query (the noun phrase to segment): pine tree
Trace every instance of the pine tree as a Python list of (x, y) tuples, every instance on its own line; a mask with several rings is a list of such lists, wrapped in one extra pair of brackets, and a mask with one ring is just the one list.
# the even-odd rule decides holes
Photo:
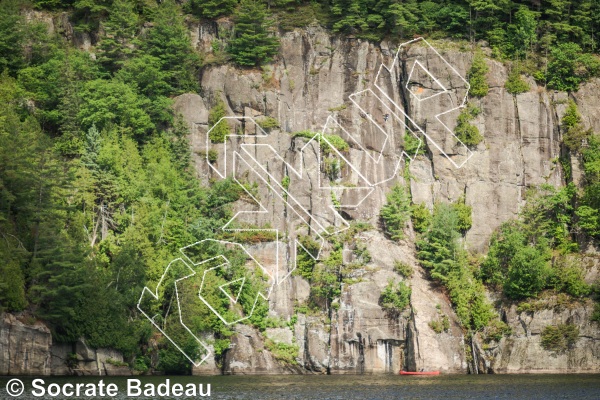
[(14, 74), (23, 64), (24, 59), (23, 46), (25, 38), (25, 33), (24, 29), (25, 24), (24, 19), (19, 13), (19, 3), (14, 0), (5, 0), (0, 3), (0, 73), (7, 69)]
[(488, 71), (488, 67), (485, 60), (484, 55), (480, 52), (476, 52), (473, 58), (473, 61), (470, 69), (468, 73), (468, 80), (470, 87), (469, 94), (476, 97), (482, 97), (486, 96), (489, 90), (489, 87), (486, 79), (486, 75)]
[(230, 15), (233, 11), (238, 2), (235, 0), (191, 0), (187, 5), (188, 12), (203, 18), (216, 18), (225, 15)]
[(115, 0), (111, 6), (109, 16), (104, 25), (105, 35), (101, 40), (99, 45), (98, 62), (103, 66), (106, 71), (113, 73), (122, 66), (122, 63), (132, 55), (133, 51), (131, 45), (137, 31), (138, 21), (138, 16), (134, 9), (134, 4), (129, 0)]
[(278, 51), (279, 43), (278, 39), (272, 36), (269, 31), (274, 22), (268, 16), (267, 8), (260, 2), (255, 0), (242, 0), (235, 14), (235, 36), (229, 43), (228, 51), (236, 63), (243, 66), (257, 66), (271, 61), (273, 57)]
[(186, 92), (194, 92), (198, 90), (196, 72), (199, 66), (199, 57), (193, 50), (187, 28), (182, 18), (179, 14), (179, 7), (171, 0), (167, 0), (157, 8), (154, 19), (154, 25), (148, 32), (142, 43), (141, 47), (144, 52), (160, 60), (161, 70), (166, 74), (166, 80), (170, 87), (171, 94), (180, 94)]

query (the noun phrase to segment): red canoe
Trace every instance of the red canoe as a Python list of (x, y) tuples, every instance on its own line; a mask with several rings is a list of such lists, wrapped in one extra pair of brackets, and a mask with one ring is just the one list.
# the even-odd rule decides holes
[(439, 375), (440, 373), (440, 371), (430, 371), (418, 372), (400, 371), (400, 375)]

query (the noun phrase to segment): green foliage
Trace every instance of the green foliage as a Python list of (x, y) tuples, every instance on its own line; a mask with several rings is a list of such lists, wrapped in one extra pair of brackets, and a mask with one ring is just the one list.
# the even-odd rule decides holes
[(404, 238), (404, 230), (411, 214), (410, 197), (404, 186), (397, 184), (392, 188), (390, 193), (387, 196), (387, 203), (381, 208), (380, 215), (385, 231), (390, 238), (394, 240), (399, 240)]
[(426, 153), (426, 149), (422, 140), (417, 139), (413, 134), (407, 131), (404, 136), (404, 151), (411, 157), (424, 154)]
[(231, 15), (238, 2), (234, 0), (191, 0), (185, 4), (185, 11), (199, 17), (206, 18), (216, 18), (225, 15)]
[(472, 64), (467, 74), (467, 77), (470, 87), (469, 91), (470, 95), (477, 97), (483, 97), (488, 94), (489, 88), (486, 78), (487, 73), (489, 69), (482, 53), (480, 52), (476, 52), (473, 58)]
[(20, 13), (19, 6), (19, 2), (15, 0), (8, 0), (0, 2), (0, 73), (4, 71), (5, 69), (14, 74), (24, 65), (24, 51), (23, 47), (26, 37), (24, 17)]
[(133, 53), (132, 46), (132, 42), (136, 35), (139, 22), (139, 18), (134, 8), (134, 3), (130, 0), (114, 0), (110, 8), (108, 17), (103, 24), (105, 34), (101, 39), (98, 48), (98, 54), (97, 59), (106, 71), (113, 73), (120, 68), (125, 60), (131, 57)]
[(186, 92), (196, 92), (198, 88), (196, 73), (200, 63), (199, 57), (192, 48), (188, 30), (183, 19), (179, 14), (179, 8), (173, 0), (167, 0), (160, 3), (154, 14), (154, 23), (144, 36), (140, 48), (148, 55), (155, 57), (159, 60), (161, 70), (165, 75), (165, 80), (169, 87), (169, 91), (174, 94), (178, 94)]
[(600, 71), (600, 61), (595, 55), (584, 53), (579, 45), (575, 43), (568, 42), (558, 44), (551, 49), (550, 58), (547, 70), (547, 84), (549, 88), (564, 91), (574, 91), (578, 90), (580, 84), (597, 75)]
[(262, 129), (269, 130), (279, 128), (279, 123), (275, 118), (269, 117), (265, 117), (257, 121), (257, 122)]
[(414, 272), (412, 266), (408, 264), (398, 260), (394, 260), (394, 271), (401, 275), (402, 276), (407, 279), (411, 278)]
[(564, 134), (563, 141), (570, 150), (574, 152), (580, 152), (582, 148), (588, 141), (592, 134), (592, 130), (586, 130), (583, 126), (581, 116), (578, 111), (577, 106), (573, 100), (569, 100), (567, 109), (561, 121), (561, 127)]
[(285, 364), (290, 365), (296, 365), (299, 352), (299, 346), (296, 344), (288, 344), (280, 342), (274, 342), (271, 340), (266, 340), (265, 346), (273, 355), (277, 360)]
[(446, 286), (455, 309), (461, 323), (465, 329), (474, 330), (482, 330), (495, 316), (492, 307), (487, 301), (483, 285), (476, 277), (473, 267), (468, 263), (466, 251), (462, 247), (459, 241), (461, 235), (459, 231), (459, 218), (455, 209), (451, 204), (440, 203), (436, 204), (429, 229), (424, 233), (422, 239), (417, 242), (418, 257), (422, 265), (429, 270), (432, 277)]
[(579, 337), (579, 327), (573, 324), (560, 324), (555, 326), (549, 325), (544, 328), (541, 334), (541, 346), (546, 350), (558, 353), (563, 353), (572, 348), (576, 343)]
[(228, 134), (230, 134), (230, 128), (226, 120), (220, 120), (226, 116), (225, 105), (221, 99), (217, 97), (217, 101), (214, 107), (210, 110), (208, 119), (209, 129), (211, 129), (209, 136), (210, 140), (214, 143), (224, 143)]
[(431, 213), (427, 207), (424, 203), (419, 203), (411, 205), (411, 216), (414, 228), (416, 232), (421, 233), (426, 232), (430, 225), (431, 221)]
[(515, 95), (528, 92), (530, 89), (529, 85), (521, 76), (517, 68), (512, 68), (508, 76), (508, 78), (505, 84), (505, 87), (508, 93)]
[(478, 116), (481, 111), (470, 103), (465, 108), (461, 109), (454, 132), (457, 138), (465, 145), (471, 147), (475, 146), (483, 140), (483, 137), (480, 133), (478, 128), (470, 123), (475, 118)]
[(400, 312), (409, 306), (411, 293), (412, 292), (411, 288), (401, 281), (396, 284), (390, 279), (387, 285), (382, 292), (379, 299), (379, 303), (384, 310), (391, 311), (396, 313)]
[(310, 281), (312, 277), (314, 268), (316, 264), (316, 257), (321, 246), (309, 236), (301, 236), (297, 239), (300, 245), (297, 245), (296, 268), (297, 273), (305, 279)]
[(492, 341), (499, 342), (502, 338), (502, 337), (510, 335), (511, 329), (506, 323), (498, 319), (493, 319), (495, 320), (490, 321), (489, 325), (485, 328), (484, 333), (485, 341), (488, 343)]
[(457, 202), (451, 204), (455, 211), (458, 219), (457, 224), (457, 228), (460, 232), (464, 234), (471, 228), (472, 224), (472, 207), (465, 204), (465, 199), (463, 195)]
[(326, 134), (322, 137), (326, 140), (321, 140), (321, 148), (323, 152), (327, 155), (331, 154), (331, 146), (340, 152), (344, 152), (349, 150), (349, 144), (342, 138), (338, 135), (334, 134)]
[(507, 280), (504, 285), (504, 292), (509, 298), (520, 299), (535, 297), (547, 286), (551, 274), (551, 270), (549, 264), (549, 256), (548, 252), (532, 246), (523, 246), (516, 251), (514, 257), (511, 259), (507, 273)]
[(84, 87), (81, 96), (81, 106), (78, 116), (82, 127), (86, 130), (94, 125), (100, 130), (107, 129), (117, 126), (125, 133), (132, 134), (142, 138), (153, 131), (155, 126), (147, 112), (148, 100), (140, 96), (128, 85), (117, 80), (104, 80), (99, 79), (88, 82)]
[(431, 320), (428, 324), (432, 330), (438, 334), (442, 333), (443, 332), (448, 332), (449, 328), (450, 328), (450, 324), (448, 316), (444, 314), (444, 315), (441, 316), (441, 319)]
[(579, 262), (572, 258), (565, 258), (563, 257), (554, 262), (551, 280), (551, 284), (557, 292), (565, 293), (573, 297), (580, 297), (589, 295), (591, 291), (590, 286), (586, 284), (584, 278), (585, 274)]
[(258, 66), (270, 62), (278, 50), (279, 42), (269, 31), (274, 22), (268, 17), (268, 13), (264, 4), (260, 2), (252, 0), (242, 0), (234, 14), (235, 28), (235, 37), (231, 39), (227, 50), (231, 55), (234, 62), (242, 66)]

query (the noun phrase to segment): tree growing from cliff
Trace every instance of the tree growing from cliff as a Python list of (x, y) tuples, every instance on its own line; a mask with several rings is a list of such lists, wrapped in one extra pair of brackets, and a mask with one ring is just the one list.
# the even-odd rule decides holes
[(576, 103), (572, 100), (569, 100), (567, 109), (561, 121), (561, 127), (563, 131), (563, 143), (573, 152), (580, 152), (582, 148), (586, 143), (588, 139), (592, 136), (592, 130), (586, 130), (583, 125), (581, 116), (578, 111)]
[(239, 65), (244, 66), (258, 66), (262, 64), (270, 62), (279, 49), (279, 42), (277, 38), (273, 36), (270, 30), (273, 25), (273, 21), (268, 17), (268, 13), (264, 4), (255, 0), (242, 0), (238, 8), (235, 13), (235, 30), (234, 37), (230, 42), (227, 50), (232, 56), (233, 61)]
[(230, 132), (230, 128), (226, 120), (221, 119), (226, 116), (225, 105), (219, 97), (215, 105), (209, 112), (208, 122), (210, 130), (209, 137), (213, 143), (223, 143)]
[(476, 97), (483, 97), (488, 94), (489, 88), (486, 77), (488, 71), (488, 67), (482, 52), (479, 51), (475, 53), (473, 59), (472, 64), (468, 72), (467, 76), (470, 87), (469, 94)]
[(410, 197), (403, 185), (395, 185), (387, 196), (387, 202), (381, 209), (380, 215), (383, 222), (385, 232), (386, 232), (392, 240), (401, 240), (404, 236), (404, 229), (411, 215)]

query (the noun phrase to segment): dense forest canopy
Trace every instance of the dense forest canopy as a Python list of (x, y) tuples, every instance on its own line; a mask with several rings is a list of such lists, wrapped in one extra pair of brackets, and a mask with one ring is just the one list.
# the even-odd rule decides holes
[[(595, 55), (600, 47), (600, 2), (592, 0), (493, 0), (332, 0), (328, 1), (258, 0), (192, 0), (183, 2), (142, 0), (34, 0), (30, 3), (4, 0), (0, 4), (0, 260), (0, 308), (7, 311), (27, 311), (50, 324), (55, 340), (72, 341), (85, 336), (92, 346), (109, 346), (122, 350), (141, 372), (150, 365), (145, 352), (151, 332), (150, 324), (138, 315), (135, 305), (144, 286), (159, 279), (165, 267), (181, 247), (204, 238), (223, 235), (219, 229), (231, 216), (230, 205), (242, 196), (242, 191), (228, 179), (202, 188), (196, 181), (186, 140), (187, 128), (171, 110), (174, 95), (199, 91), (198, 72), (207, 65), (231, 61), (245, 68), (267, 63), (277, 55), (279, 41), (273, 33), (317, 23), (340, 34), (375, 41), (387, 38), (398, 42), (416, 35), (488, 43), (495, 58), (514, 62), (516, 73), (506, 85), (510, 93), (529, 90), (519, 77), (525, 72), (549, 88), (571, 91), (600, 72), (600, 63)], [(571, 186), (559, 191), (547, 189), (542, 200), (534, 196), (522, 222), (507, 224), (493, 237), (490, 257), (477, 272), (463, 250), (457, 250), (457, 239), (469, 228), (464, 207), (437, 206), (432, 213), (419, 205), (409, 205), (410, 199), (399, 188), (389, 200), (400, 205), (386, 208), (392, 239), (400, 238), (405, 221), (411, 217), (423, 235), (418, 245), (420, 261), (432, 271), (433, 276), (448, 285), (465, 327), (477, 330), (486, 325), (493, 313), (481, 297), (481, 284), (504, 285), (505, 295), (517, 299), (534, 296), (547, 287), (577, 296), (588, 295), (591, 289), (582, 284), (580, 273), (570, 265), (549, 266), (552, 251), (573, 252), (577, 235), (599, 238), (600, 140), (584, 127), (574, 104), (563, 121), (568, 150), (583, 157), (586, 178), (584, 193), (577, 193)], [(76, 30), (96, 34), (95, 57), (74, 47), (58, 32), (50, 34), (43, 23), (25, 20), (25, 10), (30, 7), (50, 12), (67, 11)], [(236, 27), (213, 45), (212, 54), (201, 54), (192, 48), (185, 18), (215, 19), (230, 17)], [(317, 299), (330, 307), (338, 280), (333, 273), (340, 248), (336, 245), (332, 258), (318, 269), (309, 259), (301, 273), (314, 281)], [(215, 332), (217, 355), (226, 348), (232, 333), (207, 314), (197, 327)], [(181, 372), (190, 367), (178, 352), (165, 343), (161, 369)], [(389, 286), (385, 303), (405, 306), (408, 290)], [(479, 96), (486, 96), (485, 63), (473, 66), (470, 79), (480, 79)], [(463, 117), (465, 140), (483, 140), (467, 125), (476, 109), (471, 107)], [(251, 324), (265, 328), (267, 311), (264, 305)], [(216, 103), (212, 117), (215, 124), (223, 112), (223, 106)], [(461, 288), (466, 279), (477, 283), (467, 291)], [(563, 279), (556, 268), (568, 269), (570, 278)], [(546, 225), (538, 226), (540, 214), (547, 217)]]

